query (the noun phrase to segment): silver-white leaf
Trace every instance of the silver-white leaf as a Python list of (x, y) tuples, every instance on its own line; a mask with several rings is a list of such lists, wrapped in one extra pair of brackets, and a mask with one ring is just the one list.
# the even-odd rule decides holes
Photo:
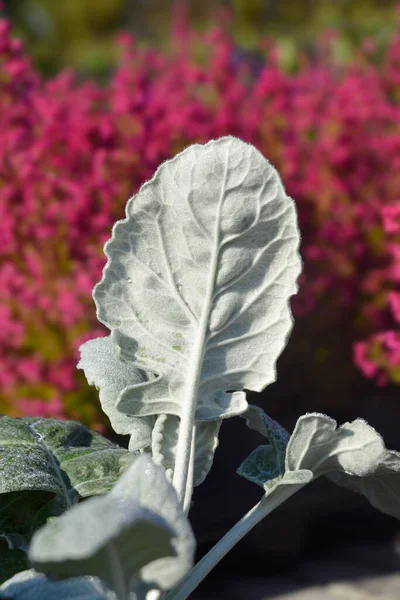
[(380, 461), (372, 472), (365, 476), (357, 477), (344, 472), (336, 471), (327, 474), (328, 479), (339, 485), (347, 488), (364, 495), (375, 508), (400, 520), (400, 453), (395, 451), (387, 450), (384, 456)]
[(162, 558), (144, 567), (141, 572), (141, 579), (145, 582), (161, 589), (172, 588), (187, 572), (193, 566), (196, 543), (190, 524), (180, 505), (175, 490), (167, 480), (163, 469), (157, 465), (147, 456), (143, 455), (138, 458), (120, 478), (110, 493), (114, 497), (133, 500), (141, 506), (158, 515), (174, 530), (175, 534), (171, 542), (175, 552), (175, 556)]
[(178, 502), (175, 490), (166, 478), (163, 469), (157, 466), (147, 456), (142, 455), (133, 462), (109, 493), (101, 497), (92, 498), (74, 507), (36, 532), (29, 549), (29, 559), (34, 567), (53, 579), (91, 575), (100, 577), (121, 599), (134, 592), (139, 598), (143, 598), (149, 589), (167, 589), (174, 586), (192, 566), (195, 547), (194, 537), (189, 523)]
[[(152, 433), (152, 454), (154, 462), (162, 466), (166, 471), (168, 478), (172, 480), (175, 463), (180, 421), (178, 417), (174, 415), (159, 415)], [(215, 451), (218, 445), (218, 435), (222, 420), (202, 421), (195, 423), (195, 450), (193, 474), (193, 486), (199, 486), (205, 479), (212, 466)]]
[[(120, 393), (117, 408), (127, 415), (142, 416), (161, 414), (181, 415), (185, 386), (190, 366), (199, 365), (196, 420), (210, 420), (244, 412), (247, 406), (242, 389), (261, 391), (275, 379), (275, 364), (292, 326), (289, 299), (297, 290), (296, 281), (301, 269), (298, 251), (299, 238), (294, 203), (286, 194), (278, 174), (266, 159), (252, 146), (232, 137), (226, 137), (201, 145), (194, 145), (160, 166), (152, 180), (146, 183), (127, 205), (125, 219), (114, 226), (112, 238), (105, 247), (108, 260), (101, 282), (95, 287), (94, 294), (99, 320), (110, 328), (120, 349), (120, 357), (136, 369), (155, 374), (154, 380), (131, 384)], [(228, 390), (238, 390), (234, 408)]]
[(53, 579), (64, 579), (70, 577), (80, 577), (88, 575), (100, 577), (119, 595), (125, 598), (128, 592), (135, 590), (131, 582), (140, 581), (141, 570), (149, 563), (167, 555), (174, 556), (174, 550), (171, 543), (174, 532), (162, 518), (140, 505), (132, 499), (112, 497), (110, 493), (104, 496), (92, 498), (74, 507), (36, 532), (33, 537), (29, 552), (29, 559), (34, 568)]
[(122, 361), (119, 357), (118, 347), (111, 336), (96, 338), (88, 341), (80, 347), (81, 359), (76, 367), (83, 369), (90, 385), (95, 385), (99, 391), (100, 402), (103, 410), (109, 418), (115, 432), (122, 435), (131, 435), (129, 447), (131, 451), (139, 450), (151, 446), (151, 434), (154, 423), (154, 416), (140, 418), (125, 414), (117, 410), (116, 405), (120, 393), (129, 386), (142, 383), (148, 380), (148, 375), (142, 370), (135, 368), (132, 364)]
[(374, 506), (400, 519), (400, 453), (387, 450), (380, 435), (361, 418), (350, 423), (346, 423), (338, 427), (336, 421), (325, 415), (317, 413), (306, 414), (299, 418), (289, 440), (284, 429), (267, 416), (260, 408), (251, 406), (244, 415), (249, 426), (269, 438), (271, 445), (257, 447), (238, 468), (238, 474), (263, 487), (269, 496), (287, 484), (300, 482), (304, 485), (323, 475), (338, 484), (363, 493)]
[(287, 447), (286, 454), (286, 471), (305, 469), (312, 471), (315, 477), (334, 471), (339, 471), (358, 476), (365, 476), (373, 473), (383, 458), (386, 450), (381, 436), (361, 418), (350, 423), (346, 423), (338, 428), (336, 421), (325, 415), (316, 413), (311, 413), (301, 416), (298, 420)]
[(364, 495), (376, 509), (400, 519), (400, 453), (386, 449), (383, 438), (361, 418), (338, 427), (335, 421), (324, 415), (318, 414), (311, 414), (300, 417), (287, 447), (286, 464), (288, 469), (310, 469), (316, 477), (324, 474), (333, 482)]

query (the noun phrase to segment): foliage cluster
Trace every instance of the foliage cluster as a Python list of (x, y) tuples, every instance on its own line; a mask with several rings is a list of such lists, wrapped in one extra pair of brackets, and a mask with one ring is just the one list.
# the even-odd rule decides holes
[(319, 58), (298, 57), (295, 73), (282, 72), (275, 46), (265, 43), (262, 57), (249, 57), (238, 50), (228, 35), (214, 28), (201, 38), (193, 33), (182, 37), (180, 50), (171, 55), (139, 48), (129, 36), (121, 36), (121, 60), (109, 84), (104, 88), (92, 82), (78, 83), (72, 72), (64, 72), (46, 82), (31, 65), (19, 41), (11, 36), (8, 22), (0, 23), (0, 354), (1, 409), (10, 414), (34, 414), (79, 418), (87, 423), (100, 424), (94, 398), (76, 378), (77, 347), (101, 328), (94, 320), (90, 293), (104, 266), (102, 248), (112, 223), (122, 215), (124, 201), (153, 173), (157, 165), (191, 143), (233, 134), (255, 145), (280, 171), (290, 195), (296, 198), (305, 267), (301, 292), (294, 303), (295, 315), (310, 313), (318, 306), (329, 305), (329, 311), (350, 311), (354, 324), (354, 360), (363, 373), (381, 383), (400, 380), (400, 292), (400, 35), (395, 35), (379, 59), (372, 44), (365, 43), (348, 66), (339, 66), (330, 54), (328, 41)]

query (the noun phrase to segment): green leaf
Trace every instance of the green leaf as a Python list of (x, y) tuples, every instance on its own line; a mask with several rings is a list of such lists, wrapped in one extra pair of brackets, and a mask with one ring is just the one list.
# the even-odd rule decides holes
[(29, 568), (28, 560), (27, 555), (24, 551), (17, 549), (6, 549), (0, 548), (0, 583), (2, 583), (9, 579), (16, 574)]
[(225, 137), (202, 146), (196, 144), (160, 166), (152, 180), (143, 185), (138, 194), (128, 202), (125, 219), (114, 226), (112, 239), (104, 247), (108, 260), (101, 282), (95, 287), (94, 294), (99, 320), (109, 327), (119, 348), (118, 360), (130, 363), (133, 372), (146, 371), (145, 381), (131, 383), (120, 393), (115, 408), (126, 415), (143, 416), (166, 414), (181, 416), (183, 403), (192, 401), (188, 394), (194, 392), (196, 404), (196, 420), (214, 420), (243, 413), (247, 406), (243, 389), (261, 391), (275, 379), (275, 364), (293, 325), (288, 300), (297, 290), (296, 283), (301, 267), (298, 251), (299, 238), (293, 201), (286, 195), (277, 172), (255, 148), (233, 137)]
[(278, 481), (283, 477), (284, 472), (281, 471), (275, 451), (271, 445), (263, 445), (255, 449), (243, 462), (237, 470), (237, 473), (250, 481), (259, 485), (263, 488), (267, 489), (275, 486)]
[(278, 423), (269, 417), (260, 407), (251, 405), (242, 416), (246, 419), (247, 426), (260, 433), (269, 440), (271, 444), (258, 447), (246, 458), (237, 471), (238, 474), (266, 489), (274, 487), (278, 481), (282, 478), (285, 472), (285, 464), (286, 448), (290, 438), (290, 434)]
[(9, 549), (17, 549), (27, 551), (28, 547), (28, 543), (27, 539), (23, 536), (19, 534), (7, 533), (0, 533), (0, 548), (6, 547)]
[(0, 495), (0, 526), (4, 533), (19, 533), (29, 538), (35, 529), (45, 523), (48, 517), (63, 512), (66, 506), (64, 501), (50, 492), (32, 491), (22, 491), (16, 492), (11, 492)]
[(72, 508), (60, 517), (50, 522), (34, 535), (29, 552), (29, 558), (34, 567), (54, 579), (88, 575), (101, 577), (120, 599), (128, 598), (130, 592), (136, 593), (157, 587), (163, 589), (174, 586), (193, 564), (194, 540), (190, 526), (178, 503), (175, 491), (166, 479), (163, 471), (143, 455), (138, 458), (121, 477), (111, 492), (101, 497), (92, 498)]
[(286, 448), (290, 438), (290, 434), (276, 421), (270, 418), (260, 407), (253, 405), (249, 405), (248, 410), (241, 416), (246, 419), (247, 426), (256, 431), (257, 431), (269, 440), (272, 446), (280, 456), (285, 456)]
[(151, 446), (151, 435), (155, 420), (153, 416), (139, 418), (119, 412), (116, 407), (119, 394), (128, 386), (145, 382), (148, 378), (145, 372), (119, 359), (111, 335), (106, 337), (90, 340), (80, 347), (81, 359), (76, 367), (83, 369), (90, 385), (95, 385), (99, 390), (99, 395), (102, 408), (109, 418), (115, 432), (122, 435), (130, 435), (129, 449), (134, 452)]
[(58, 515), (84, 497), (107, 492), (134, 457), (128, 451), (113, 444), (96, 432), (92, 432), (78, 422), (39, 418), (15, 419), (1, 415), (0, 420), (0, 531), (8, 533), (18, 533), (29, 538), (35, 529), (44, 523), (48, 517)]
[[(174, 415), (159, 415), (152, 433), (152, 454), (154, 462), (162, 466), (166, 471), (168, 479), (172, 481), (173, 473), (175, 465), (180, 419)], [(215, 451), (218, 445), (218, 435), (222, 420), (215, 420), (213, 421), (202, 421), (195, 423), (195, 451), (193, 481), (193, 486), (198, 486), (203, 482), (212, 466)]]
[(75, 578), (60, 582), (53, 582), (48, 580), (43, 574), (37, 573), (33, 568), (19, 573), (4, 583), (0, 588), (1, 594), (0, 598), (9, 598), (13, 600), (118, 600), (114, 593), (106, 589), (98, 579), (93, 577)]
[(0, 584), (10, 578), (15, 574), (28, 568), (27, 554), (26, 553), (28, 545), (27, 541), (23, 536), (16, 534), (4, 534), (0, 533)]

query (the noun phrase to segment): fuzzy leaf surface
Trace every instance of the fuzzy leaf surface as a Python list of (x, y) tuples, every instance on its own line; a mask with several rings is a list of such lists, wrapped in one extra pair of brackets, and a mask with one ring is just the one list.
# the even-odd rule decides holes
[(98, 576), (119, 596), (125, 598), (128, 593), (136, 593), (141, 599), (147, 590), (155, 588), (165, 589), (176, 584), (193, 564), (194, 540), (189, 523), (178, 502), (174, 488), (167, 480), (163, 471), (144, 455), (136, 459), (118, 481), (111, 492), (101, 497), (92, 498), (74, 507), (58, 518), (49, 523), (34, 535), (29, 552), (29, 557), (33, 566), (53, 579), (62, 579), (67, 577)]
[(360, 477), (353, 476), (346, 473), (337, 471), (327, 474), (328, 479), (337, 484), (364, 495), (375, 508), (400, 520), (400, 453), (391, 450), (387, 450), (383, 459), (382, 458), (373, 471), (368, 475)]
[(131, 364), (120, 359), (113, 337), (109, 336), (89, 340), (80, 347), (81, 359), (76, 367), (84, 370), (88, 383), (97, 387), (102, 408), (109, 418), (115, 432), (122, 435), (130, 435), (129, 450), (134, 451), (151, 446), (151, 436), (155, 418), (152, 416), (140, 418), (125, 414), (117, 410), (116, 405), (120, 393), (129, 386), (138, 384), (148, 381), (148, 376), (144, 371), (136, 368)]
[(316, 477), (322, 474), (327, 476), (333, 482), (364, 495), (374, 507), (383, 512), (400, 519), (400, 453), (386, 449), (383, 438), (361, 418), (337, 428), (335, 421), (324, 415), (311, 414), (302, 416), (298, 421), (287, 449), (287, 467), (292, 468), (299, 468), (311, 469)]
[(286, 449), (291, 435), (278, 423), (269, 417), (260, 407), (251, 405), (242, 416), (246, 419), (247, 426), (261, 434), (269, 440), (270, 444), (261, 446), (257, 448), (246, 458), (237, 471), (238, 474), (255, 483), (264, 488), (271, 488), (282, 478), (285, 472), (285, 465)]
[(312, 471), (315, 477), (334, 471), (343, 472), (360, 477), (373, 473), (377, 466), (384, 457), (386, 449), (380, 435), (362, 419), (357, 419), (350, 423), (346, 423), (338, 428), (336, 421), (326, 415), (315, 413), (311, 413), (301, 416), (298, 420), (287, 447), (286, 456), (286, 470), (291, 471), (306, 469)]
[[(169, 480), (172, 480), (176, 458), (176, 454), (179, 430), (179, 418), (174, 415), (159, 415), (156, 421), (152, 434), (152, 456), (155, 463), (161, 465), (166, 471)], [(222, 420), (214, 420), (212, 421), (200, 421), (195, 424), (195, 450), (193, 480), (193, 485), (198, 486), (204, 481), (212, 466), (215, 451), (218, 445), (218, 435)]]
[(174, 556), (169, 556), (158, 560), (142, 569), (141, 576), (142, 581), (149, 584), (149, 588), (156, 587), (163, 589), (171, 588), (193, 567), (196, 542), (188, 518), (183, 512), (174, 488), (168, 481), (162, 468), (156, 465), (148, 456), (144, 455), (139, 457), (121, 477), (109, 495), (121, 498), (132, 499), (145, 508), (164, 519), (175, 533), (171, 543), (174, 549)]
[(140, 571), (147, 563), (175, 553), (171, 545), (171, 539), (174, 533), (168, 526), (165, 521), (133, 500), (108, 496), (91, 498), (85, 502), (77, 505), (35, 533), (29, 552), (30, 561), (34, 568), (44, 573), (52, 579), (60, 579), (90, 575), (100, 577), (117, 593), (133, 591), (130, 587), (132, 579), (139, 578)]
[(35, 529), (44, 523), (49, 516), (59, 515), (82, 498), (107, 492), (134, 457), (127, 450), (120, 448), (78, 422), (31, 417), (20, 419), (0, 416), (0, 531), (6, 533), (16, 533), (29, 538)]
[(237, 470), (237, 473), (252, 482), (255, 483), (265, 489), (273, 487), (282, 479), (284, 472), (281, 471), (275, 451), (271, 445), (263, 445), (256, 448), (243, 462)]
[[(303, 485), (322, 475), (326, 476), (335, 483), (365, 495), (372, 505), (381, 511), (400, 519), (400, 453), (386, 449), (382, 437), (361, 418), (338, 427), (336, 421), (325, 415), (316, 413), (300, 416), (286, 446), (283, 473), (281, 459), (283, 446), (277, 445), (261, 446), (252, 452), (238, 469), (238, 474), (265, 488), (268, 496), (272, 493), (279, 493), (279, 488), (289, 482), (303, 481)], [(262, 423), (266, 423), (269, 431), (272, 420), (254, 407), (249, 407), (248, 424), (267, 436), (272, 442), (278, 429), (272, 427), (272, 432), (264, 430)]]
[(160, 166), (152, 180), (143, 185), (138, 194), (128, 202), (125, 219), (114, 226), (112, 238), (104, 247), (108, 260), (101, 282), (95, 287), (94, 294), (99, 320), (110, 328), (119, 348), (119, 358), (138, 369), (155, 375), (144, 381), (130, 385), (118, 395), (117, 409), (127, 415), (142, 416), (165, 414), (181, 415), (187, 377), (191, 365), (198, 365), (196, 420), (215, 420), (244, 412), (247, 406), (243, 389), (261, 391), (275, 379), (275, 363), (286, 342), (292, 323), (288, 300), (297, 291), (296, 280), (301, 268), (298, 252), (299, 239), (294, 204), (285, 192), (277, 172), (255, 148), (235, 138), (227, 137), (201, 145), (192, 146)]

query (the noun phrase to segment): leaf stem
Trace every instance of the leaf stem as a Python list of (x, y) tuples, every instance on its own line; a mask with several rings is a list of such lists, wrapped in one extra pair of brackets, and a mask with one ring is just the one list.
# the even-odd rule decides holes
[(189, 513), (193, 491), (194, 469), (195, 454), (196, 428), (194, 424), (193, 429), (192, 438), (190, 459), (187, 479), (186, 484), (185, 497), (184, 499), (183, 510), (186, 515)]
[(198, 390), (202, 366), (207, 325), (208, 323), (208, 311), (205, 311), (200, 322), (200, 330), (192, 353), (193, 359), (190, 364), (186, 379), (187, 383), (184, 395), (176, 453), (176, 461), (174, 470), (173, 483), (182, 507), (185, 500), (190, 462), (192, 443), (195, 416)]
[(193, 568), (179, 584), (167, 594), (165, 600), (185, 600), (208, 574), (233, 547), (258, 523), (306, 484), (299, 484), (295, 485), (289, 485), (279, 486), (273, 490), (249, 511)]

